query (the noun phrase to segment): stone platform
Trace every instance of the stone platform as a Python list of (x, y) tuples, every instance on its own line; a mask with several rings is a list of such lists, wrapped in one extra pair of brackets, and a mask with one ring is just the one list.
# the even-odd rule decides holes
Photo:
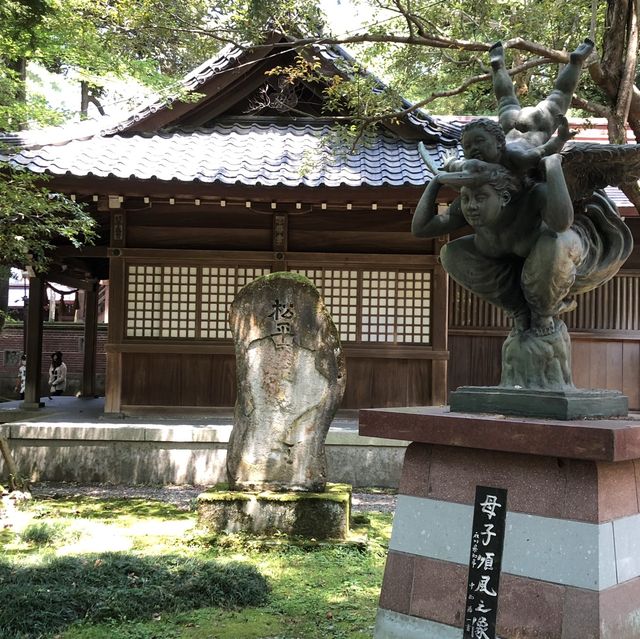
[[(32, 481), (129, 484), (180, 484), (211, 485), (226, 481), (226, 453), (233, 422), (233, 409), (210, 409), (209, 413), (196, 414), (185, 409), (177, 409), (170, 413), (149, 407), (137, 414), (104, 414), (104, 398), (89, 399), (61, 396), (46, 401), (45, 408), (35, 411), (20, 410), (21, 402), (0, 403), (0, 436), (8, 439), (13, 455), (22, 473)], [(376, 486), (396, 488), (399, 481), (403, 456), (408, 442), (364, 437), (358, 434), (357, 414), (353, 411), (339, 411), (332, 423), (326, 442), (329, 481), (361, 487)], [(0, 484), (5, 473), (0, 457)]]
[(451, 412), (494, 413), (513, 415), (525, 415), (536, 418), (564, 420), (622, 417), (628, 415), (628, 398), (619, 391), (600, 389), (567, 389), (559, 391), (497, 387), (483, 387), (463, 386), (450, 393), (450, 408)]
[(375, 639), (462, 639), (475, 486), (480, 485), (508, 490), (506, 531), (498, 607), (497, 634), (502, 639), (634, 639), (640, 636), (640, 419), (562, 421), (451, 413), (446, 408), (419, 408), (364, 410), (360, 412), (360, 433), (370, 437), (399, 437), (413, 441), (406, 453), (376, 624)]
[(242, 533), (253, 535), (265, 535), (282, 534), (295, 537), (313, 538), (317, 540), (336, 539), (346, 539), (349, 532), (351, 497), (351, 486), (344, 484), (327, 484), (326, 491), (319, 493), (310, 492), (230, 491), (226, 484), (221, 484), (198, 495), (198, 517), (201, 524), (213, 532)]

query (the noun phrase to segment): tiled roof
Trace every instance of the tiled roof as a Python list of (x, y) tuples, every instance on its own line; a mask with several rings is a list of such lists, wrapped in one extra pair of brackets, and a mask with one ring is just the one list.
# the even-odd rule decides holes
[[(246, 53), (247, 49), (236, 45), (227, 45), (218, 55), (207, 60), (187, 74), (182, 81), (183, 89), (196, 92), (202, 85), (218, 73), (231, 68), (237, 64), (242, 55)], [(102, 134), (106, 135), (123, 132), (132, 126), (161, 110), (169, 108), (165, 100), (157, 100), (141, 106), (133, 112), (124, 120), (103, 128)]]
[[(424, 185), (431, 175), (419, 155), (416, 142), (405, 141), (388, 134), (381, 134), (351, 154), (333, 154), (326, 147), (326, 136), (332, 131), (329, 125), (286, 125), (247, 123), (217, 124), (214, 128), (170, 133), (102, 136), (34, 149), (25, 149), (11, 157), (11, 163), (37, 173), (147, 180), (151, 179), (253, 186), (377, 186)], [(427, 147), (435, 165), (443, 163), (444, 147), (434, 145)]]
[[(184, 88), (190, 91), (196, 91), (217, 74), (231, 69), (237, 65), (250, 48), (243, 48), (236, 45), (228, 45), (216, 57), (212, 57), (185, 76), (182, 83)], [(460, 127), (457, 122), (450, 123), (431, 116), (419, 108), (405, 115), (407, 121), (425, 134), (428, 139), (453, 146), (460, 138)], [(309, 45), (309, 49), (325, 61), (331, 64), (337, 73), (341, 71), (347, 73), (357, 67), (357, 62), (345, 49), (337, 45)], [(102, 133), (106, 135), (123, 132), (156, 113), (168, 107), (165, 101), (156, 101), (142, 106), (123, 121), (103, 128)], [(384, 91), (387, 87), (381, 80), (369, 72), (364, 73), (373, 79), (378, 86), (378, 91)], [(409, 101), (401, 99), (402, 109), (409, 109), (413, 106)]]

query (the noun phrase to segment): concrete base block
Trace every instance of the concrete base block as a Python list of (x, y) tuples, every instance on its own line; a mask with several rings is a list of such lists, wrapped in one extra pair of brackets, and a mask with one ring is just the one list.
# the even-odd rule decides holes
[(619, 391), (592, 389), (571, 389), (556, 391), (502, 387), (476, 387), (460, 387), (450, 394), (450, 411), (461, 413), (494, 413), (536, 418), (570, 420), (589, 418), (601, 418), (622, 417), (628, 415), (628, 398)]
[(503, 639), (639, 639), (640, 630), (640, 423), (636, 419), (560, 421), (449, 413), (442, 408), (361, 410), (360, 429), (366, 436), (395, 434), (414, 441), (406, 452), (378, 611), (375, 639), (417, 638), (462, 639), (476, 486), (498, 487), (507, 490), (507, 520), (498, 599), (490, 602), (497, 607), (497, 635)]
[(349, 526), (351, 499), (351, 486), (346, 484), (327, 484), (327, 490), (322, 493), (296, 492), (268, 492), (230, 491), (226, 484), (220, 484), (198, 496), (198, 515), (201, 525), (215, 532), (244, 533), (254, 535), (265, 535), (280, 533), (290, 536), (298, 536), (317, 539), (345, 539), (349, 532)]

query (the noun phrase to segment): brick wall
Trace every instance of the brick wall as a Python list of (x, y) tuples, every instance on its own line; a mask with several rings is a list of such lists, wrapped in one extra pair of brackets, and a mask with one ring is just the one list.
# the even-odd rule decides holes
[[(57, 350), (61, 351), (68, 370), (68, 380), (66, 394), (75, 394), (81, 388), (84, 341), (84, 324), (66, 323), (44, 323), (42, 370), (43, 380), (42, 391), (45, 396), (48, 392), (47, 380), (51, 354)], [(23, 352), (23, 324), (5, 325), (0, 332), (0, 398), (15, 399), (14, 387), (21, 356)], [(107, 325), (98, 325), (96, 375), (97, 394), (104, 395), (105, 355), (105, 346), (107, 335)]]

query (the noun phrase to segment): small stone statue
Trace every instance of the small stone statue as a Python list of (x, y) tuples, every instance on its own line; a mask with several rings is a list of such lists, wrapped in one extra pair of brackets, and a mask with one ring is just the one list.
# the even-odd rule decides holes
[[(640, 172), (640, 152), (637, 145), (609, 145), (566, 143), (572, 136), (565, 117), (582, 65), (594, 46), (588, 39), (571, 56), (571, 61), (561, 72), (551, 95), (536, 107), (521, 110), (505, 68), (500, 43), (491, 49), (495, 91), (499, 101), (499, 124), (486, 118), (472, 121), (463, 129), (462, 144), (466, 159), (449, 161), (432, 179), (418, 203), (411, 230), (417, 237), (437, 237), (471, 225), (473, 234), (453, 240), (443, 247), (440, 258), (445, 270), (462, 286), (506, 311), (513, 319), (514, 327), (504, 346), (501, 386), (560, 390), (572, 387), (569, 335), (559, 315), (575, 308), (577, 294), (592, 290), (615, 275), (633, 249), (633, 236), (602, 189), (608, 184), (616, 185), (638, 179)], [(456, 188), (461, 194), (446, 211), (438, 216), (436, 198), (442, 184)]]

